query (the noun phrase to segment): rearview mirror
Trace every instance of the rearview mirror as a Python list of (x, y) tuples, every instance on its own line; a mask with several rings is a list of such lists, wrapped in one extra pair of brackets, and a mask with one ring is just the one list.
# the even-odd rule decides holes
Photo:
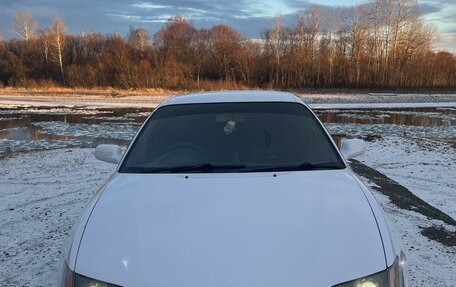
[(360, 139), (343, 139), (341, 145), (341, 152), (345, 159), (351, 159), (363, 154), (366, 152), (366, 145), (364, 141)]
[(94, 154), (96, 159), (103, 161), (116, 164), (121, 160), (122, 154), (122, 150), (118, 145), (104, 144), (103, 144), (96, 146)]

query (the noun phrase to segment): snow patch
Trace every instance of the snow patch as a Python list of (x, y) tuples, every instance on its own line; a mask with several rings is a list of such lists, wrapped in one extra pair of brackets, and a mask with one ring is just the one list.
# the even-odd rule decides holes
[(115, 169), (115, 165), (105, 163), (95, 160), (92, 149), (64, 149), (58, 150), (26, 153), (1, 160), (0, 169), (0, 236), (0, 286), (28, 286), (33, 287), (46, 286), (56, 286), (57, 278), (63, 247), (72, 226), (96, 191)]

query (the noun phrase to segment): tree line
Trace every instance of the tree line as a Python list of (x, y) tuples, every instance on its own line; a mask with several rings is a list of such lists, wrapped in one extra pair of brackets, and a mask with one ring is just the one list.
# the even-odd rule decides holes
[(91, 88), (106, 87), (125, 88), (209, 89), (245, 87), (287, 89), (314, 88), (450, 88), (456, 86), (456, 55), (443, 51), (434, 51), (432, 43), (437, 35), (436, 29), (423, 20), (416, 0), (372, 0), (358, 5), (348, 10), (326, 10), (316, 5), (296, 13), (294, 23), (287, 26), (278, 15), (269, 29), (262, 31), (258, 39), (249, 39), (228, 25), (215, 25), (208, 29), (198, 29), (186, 18), (178, 15), (169, 19), (153, 36), (146, 29), (130, 27), (129, 33), (124, 38), (117, 34), (105, 34), (94, 32), (82, 32), (78, 35), (70, 34), (64, 22), (57, 16), (49, 27), (41, 29), (28, 11), (19, 12), (12, 21), (10, 31), (16, 37), (8, 40), (0, 39), (0, 86), (23, 87), (39, 87), (58, 86)]

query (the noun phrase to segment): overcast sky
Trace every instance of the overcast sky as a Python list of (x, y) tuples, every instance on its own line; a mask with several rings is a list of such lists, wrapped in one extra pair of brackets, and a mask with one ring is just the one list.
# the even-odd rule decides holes
[[(159, 29), (168, 18), (177, 14), (183, 15), (190, 19), (196, 27), (208, 27), (220, 23), (230, 25), (249, 37), (256, 38), (262, 30), (271, 26), (276, 15), (281, 14), (285, 20), (291, 21), (294, 12), (304, 9), (315, 3), (319, 5), (344, 9), (359, 2), (355, 0), (311, 0), (307, 1), (295, 0), (270, 0), (264, 1), (254, 0), (140, 0), (0, 0), (0, 33), (5, 39), (13, 36), (9, 32), (11, 19), (20, 10), (29, 10), (39, 22), (40, 27), (44, 27), (51, 23), (54, 16), (60, 16), (68, 26), (71, 33), (78, 33), (82, 30), (88, 31), (93, 30), (98, 32), (109, 33), (119, 32), (124, 36), (131, 25), (135, 27), (143, 27), (149, 30), (152, 34)], [(456, 52), (456, 0), (418, 0), (426, 20), (436, 25), (441, 36), (436, 43), (437, 48)]]

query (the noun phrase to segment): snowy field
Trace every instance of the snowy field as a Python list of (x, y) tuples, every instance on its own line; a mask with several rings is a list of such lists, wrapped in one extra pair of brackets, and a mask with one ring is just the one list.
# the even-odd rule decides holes
[[(126, 144), (150, 112), (141, 110), (134, 110), (120, 114), (98, 107), (52, 107), (44, 108), (39, 105), (22, 110), (10, 105), (3, 106), (0, 96), (0, 207), (0, 287), (22, 286), (26, 287), (55, 286), (64, 244), (72, 226), (90, 199), (115, 169), (114, 165), (97, 161), (93, 156), (91, 147), (103, 142)], [(424, 215), (417, 210), (401, 208), (387, 196), (379, 190), (375, 180), (368, 176), (363, 176), (362, 180), (369, 186), (395, 227), (395, 236), (402, 242), (410, 263), (410, 286), (440, 287), (456, 285), (456, 243), (456, 223), (456, 183), (456, 95), (422, 95), (407, 105), (427, 103), (447, 102), (436, 109), (398, 110), (379, 109), (379, 103), (396, 104), (410, 100), (416, 95), (306, 95), (306, 101), (316, 105), (333, 105), (334, 110), (322, 110), (316, 111), (332, 134), (362, 137), (372, 134), (380, 139), (373, 142), (367, 142), (368, 152), (358, 159), (439, 210), (449, 218), (446, 222)], [(423, 229), (438, 227), (451, 237), (444, 244), (423, 235)], [(360, 101), (378, 109), (365, 111), (351, 103), (355, 101)], [(351, 109), (340, 110), (337, 105), (351, 105)]]
[[(336, 108), (343, 108), (366, 107), (371, 108), (375, 106), (396, 107), (425, 107), (423, 106), (431, 107), (448, 105), (453, 106), (456, 102), (456, 94), (446, 93), (440, 94), (432, 93), (428, 94), (406, 93), (319, 93), (292, 91), (293, 92), (313, 107)], [(75, 107), (86, 106), (99, 107), (103, 106), (116, 107), (145, 107), (154, 108), (162, 101), (174, 95), (175, 94), (166, 93), (159, 95), (135, 95), (131, 94), (123, 97), (108, 97), (101, 95), (69, 95), (61, 96), (41, 94), (28, 94), (25, 92), (22, 94), (0, 94), (0, 109), (2, 105), (13, 106), (13, 105), (25, 107), (42, 106), (58, 106)]]
[[(0, 286), (55, 286), (62, 250), (70, 229), (90, 198), (107, 179), (116, 166), (98, 161), (92, 155), (93, 149), (75, 148), (23, 153), (0, 160), (0, 189), (2, 193), (2, 199), (0, 203)], [(455, 217), (456, 183), (456, 162), (455, 149), (445, 144), (424, 142), (419, 144), (399, 138), (387, 138), (386, 140), (369, 143), (367, 154), (361, 158), (362, 162), (379, 170), (405, 186), (428, 202)], [(380, 193), (373, 192), (396, 228), (396, 237), (402, 241), (410, 263), (410, 286), (456, 286), (456, 246), (449, 247), (428, 239), (420, 234), (420, 226), (431, 224), (425, 217), (412, 211), (399, 209)], [(455, 227), (445, 226), (455, 232)], [(369, 180), (363, 178), (369, 186)], [(443, 225), (441, 222), (433, 223)]]
[(381, 141), (369, 142), (367, 153), (358, 158), (363, 162), (413, 191), (413, 193), (431, 205), (439, 209), (456, 220), (456, 149), (448, 144), (429, 139), (407, 139), (395, 137), (386, 139)]
[(42, 286), (56, 286), (58, 270), (62, 254), (62, 249), (72, 225), (81, 213), (92, 196), (108, 177), (114, 169), (114, 165), (108, 164), (95, 160), (90, 149), (58, 149), (58, 150), (24, 153), (0, 160), (0, 189), (1, 193), (0, 210), (0, 287), (25, 286), (35, 287)]
[[(424, 139), (407, 139), (395, 137), (368, 143), (367, 153), (359, 158), (365, 164), (376, 169), (410, 190), (414, 194), (452, 217), (456, 220), (456, 148), (446, 144)], [(440, 221), (431, 220), (416, 212), (399, 208), (395, 205), (383, 194), (373, 191), (374, 196), (381, 205), (391, 222), (396, 241), (402, 242), (402, 247), (406, 253), (409, 262), (410, 286), (424, 286), (428, 287), (441, 286), (456, 287), (456, 246), (446, 246), (429, 239), (421, 234), (422, 228), (434, 225), (444, 228), (454, 235), (456, 231), (456, 226), (450, 226)], [(369, 179), (361, 178), (368, 187), (373, 185)]]

